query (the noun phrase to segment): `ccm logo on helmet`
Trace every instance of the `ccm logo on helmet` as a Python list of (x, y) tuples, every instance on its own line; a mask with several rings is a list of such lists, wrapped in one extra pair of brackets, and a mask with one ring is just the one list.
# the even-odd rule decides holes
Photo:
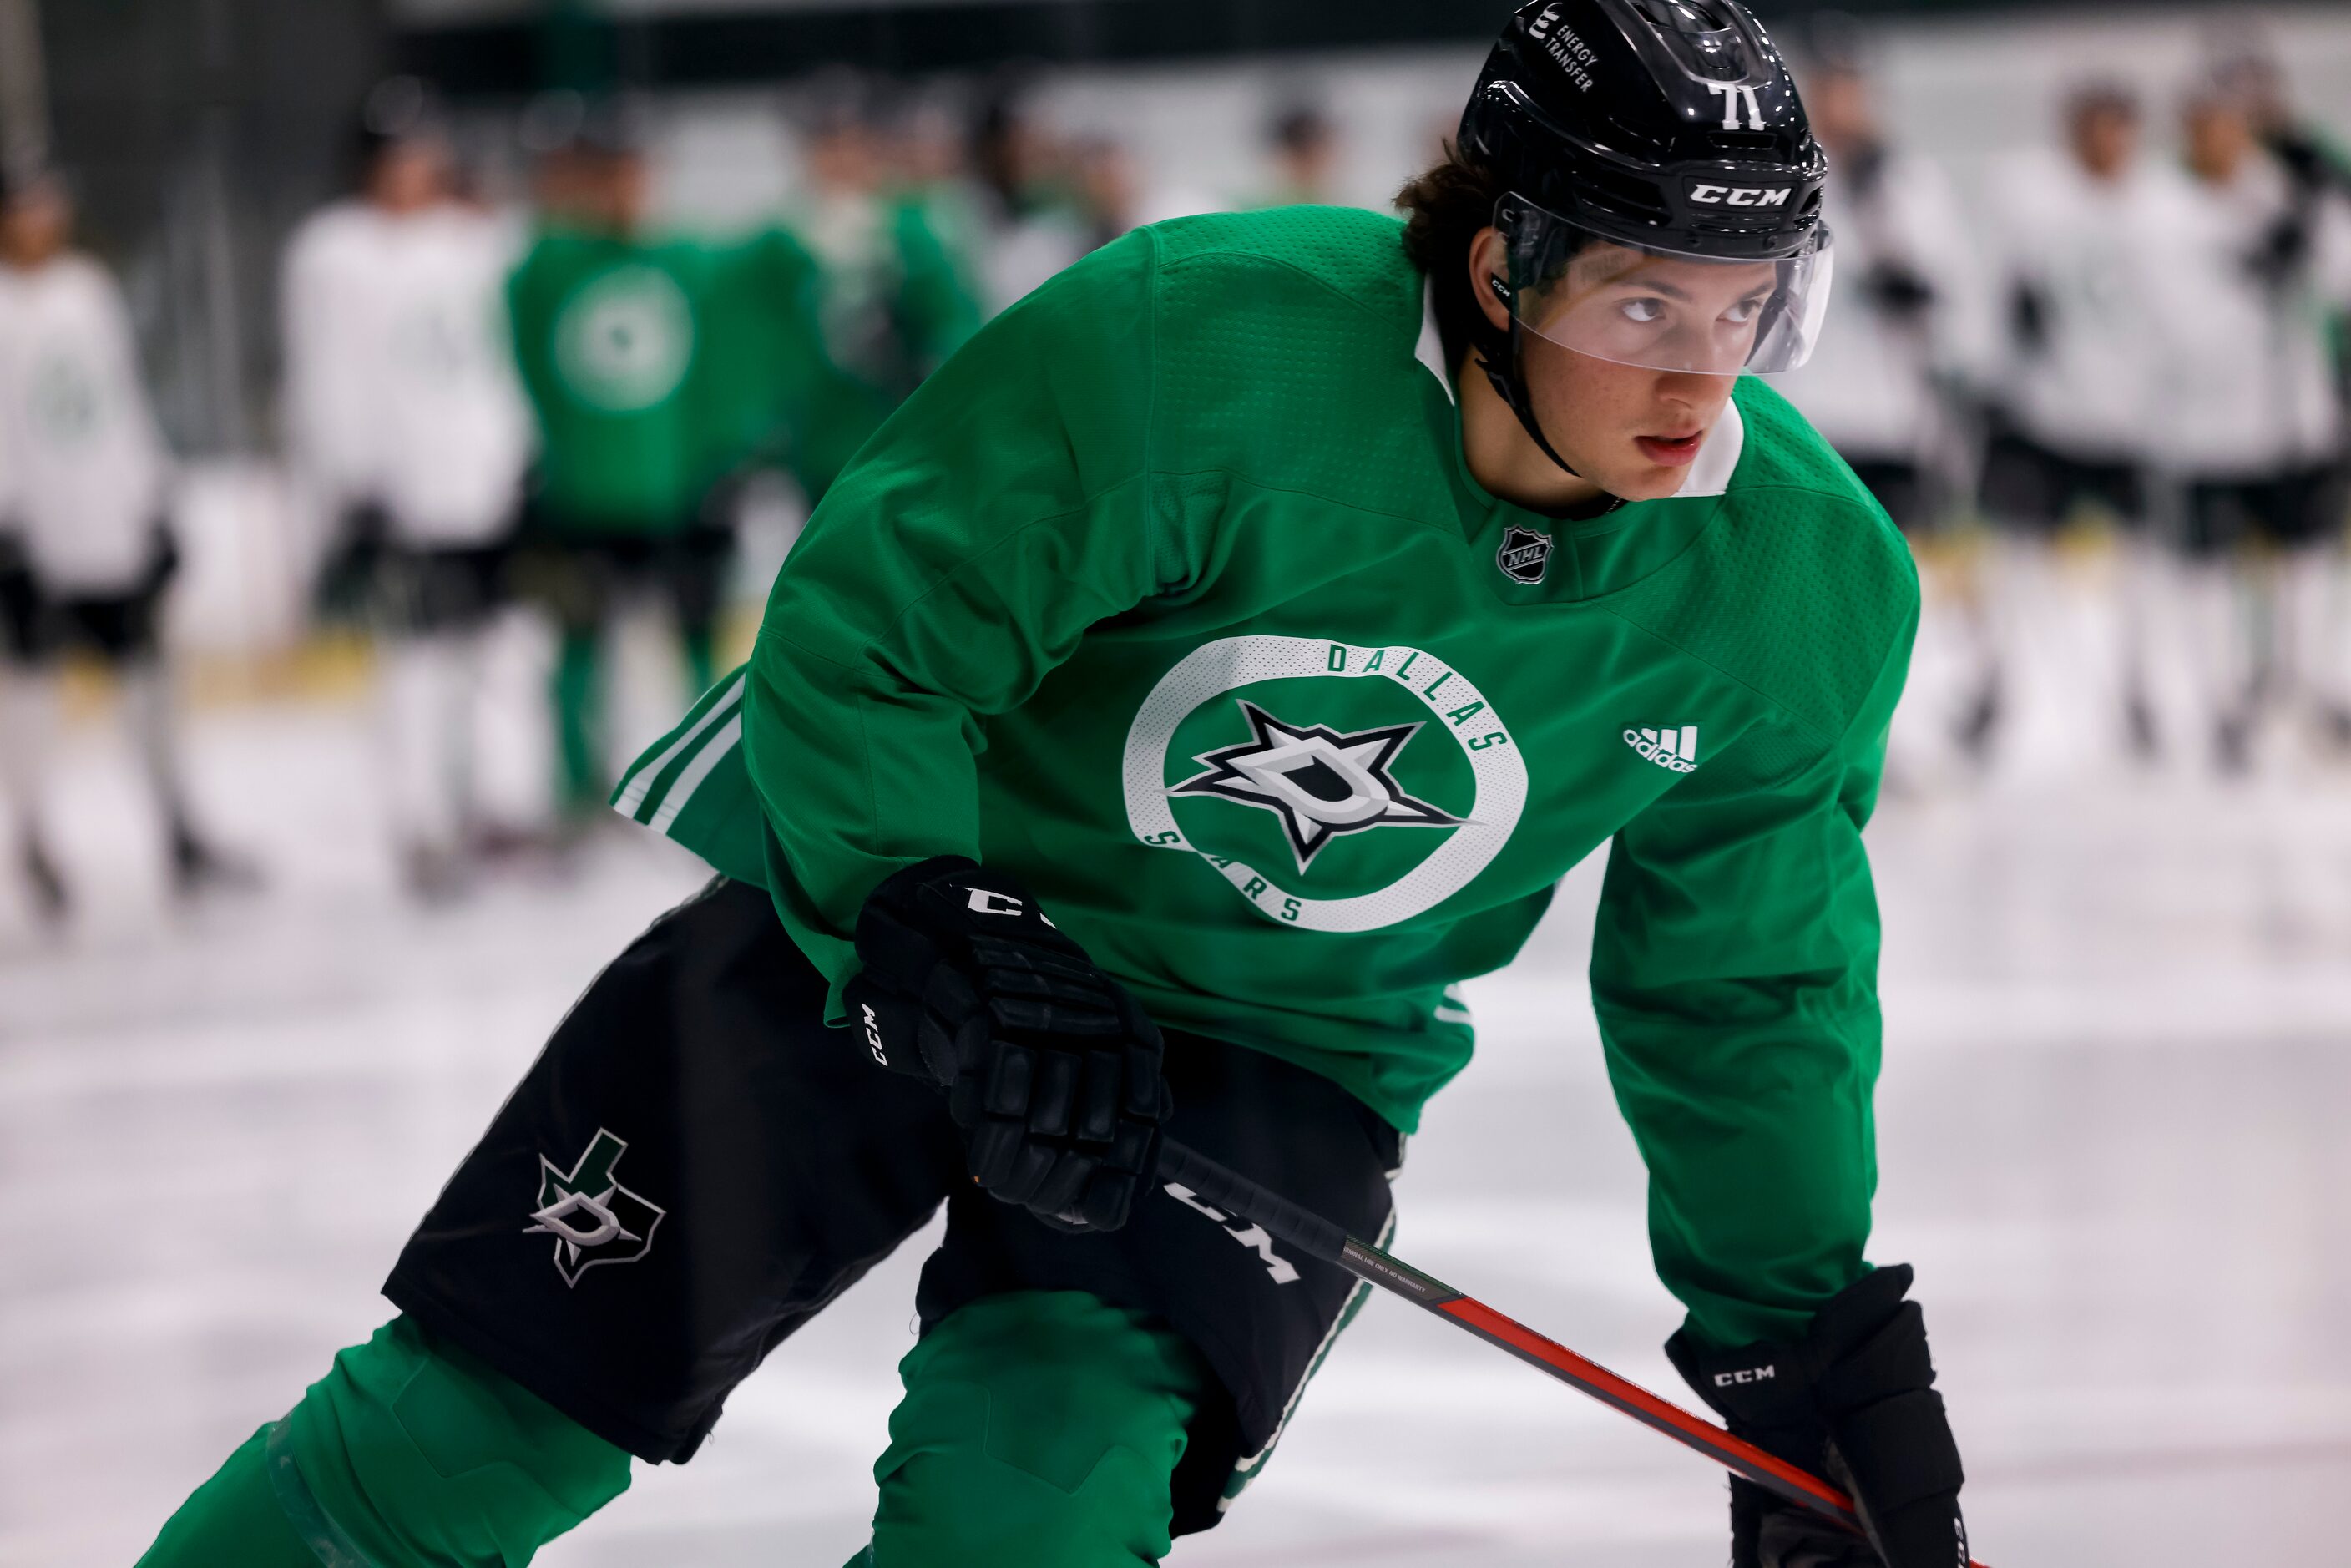
[(1766, 209), (1782, 207), (1787, 204), (1792, 193), (1792, 187), (1743, 187), (1698, 183), (1690, 186), (1689, 198), (1693, 204), (1751, 209)]
[(1718, 1374), (1713, 1380), (1717, 1386), (1723, 1387), (1754, 1384), (1776, 1379), (1776, 1366), (1769, 1364), (1757, 1368)]

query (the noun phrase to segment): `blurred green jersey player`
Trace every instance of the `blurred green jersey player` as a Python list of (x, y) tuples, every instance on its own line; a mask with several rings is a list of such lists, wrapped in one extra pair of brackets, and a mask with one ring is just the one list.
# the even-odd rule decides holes
[(755, 462), (787, 466), (815, 497), (884, 413), (863, 388), (833, 370), (817, 320), (819, 272), (802, 246), (779, 233), (722, 247), (646, 232), (648, 174), (633, 117), (624, 105), (605, 105), (541, 170), (542, 231), (508, 285), (516, 355), (538, 426), (540, 442), (526, 575), (557, 616), (563, 640), (556, 692), (565, 798), (574, 810), (590, 809), (609, 787), (601, 715), (600, 644), (622, 597), (649, 591), (664, 601), (682, 638), (693, 690), (706, 687), (733, 539), (729, 480)]

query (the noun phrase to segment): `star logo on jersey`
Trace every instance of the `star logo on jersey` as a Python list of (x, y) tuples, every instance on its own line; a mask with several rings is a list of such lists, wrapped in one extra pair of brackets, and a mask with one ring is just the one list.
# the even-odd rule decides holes
[(682, 287), (664, 271), (643, 264), (616, 268), (586, 284), (562, 306), (554, 330), (554, 360), (559, 376), (568, 391), (595, 409), (614, 413), (634, 413), (663, 403), (684, 383), (693, 358), (695, 331), (692, 308)]
[(644, 1257), (665, 1210), (618, 1184), (612, 1173), (629, 1145), (601, 1126), (587, 1149), (567, 1173), (541, 1155), (542, 1179), (528, 1235), (548, 1234), (556, 1237), (553, 1263), (568, 1286), (576, 1287), (584, 1270), (599, 1264), (633, 1262)]
[(1456, 827), (1467, 821), (1405, 792), (1389, 770), (1406, 745), (1423, 727), (1422, 720), (1343, 734), (1325, 726), (1290, 726), (1246, 698), (1235, 699), (1253, 732), (1250, 741), (1194, 756), (1207, 770), (1171, 787), (1170, 794), (1211, 796), (1270, 811), (1279, 817), (1301, 873), (1325, 846), (1341, 835), (1387, 826)]

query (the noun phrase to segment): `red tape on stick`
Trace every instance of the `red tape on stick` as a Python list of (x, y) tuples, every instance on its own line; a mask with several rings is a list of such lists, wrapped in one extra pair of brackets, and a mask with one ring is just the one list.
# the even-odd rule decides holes
[[(1216, 1162), (1170, 1139), (1164, 1148), (1161, 1176), (1212, 1186), (1217, 1204), (1266, 1227), (1271, 1234), (1439, 1315), (1752, 1481), (1859, 1534), (1861, 1527), (1851, 1496), (1798, 1466), (1792, 1465), (1635, 1384), (1367, 1243), (1348, 1235)], [(1987, 1568), (1972, 1559), (1967, 1568)]]
[(1466, 1295), (1437, 1309), (1526, 1359), (1536, 1361), (1587, 1393), (1717, 1458), (1726, 1466), (1775, 1490), (1857, 1529), (1860, 1524), (1850, 1497), (1831, 1485), (1655, 1395)]

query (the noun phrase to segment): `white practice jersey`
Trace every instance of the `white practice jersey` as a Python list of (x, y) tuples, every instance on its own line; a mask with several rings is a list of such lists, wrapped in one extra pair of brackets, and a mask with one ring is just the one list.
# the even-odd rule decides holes
[(30, 271), (0, 267), (0, 473), (5, 473), (5, 497), (36, 575), (51, 593), (106, 597), (133, 591), (152, 567), (155, 529), (164, 510), (170, 463), (142, 383), (131, 319), (120, 291), (109, 272), (89, 257), (69, 253)]
[(1993, 180), (1994, 306), (2003, 323), (2019, 286), (2030, 287), (2043, 302), (2046, 341), (2032, 350), (2003, 329), (1996, 383), (2003, 403), (2028, 436), (2067, 455), (2092, 461), (2145, 461), (2156, 451), (2159, 375), (2164, 366), (2163, 257), (2176, 247), (2181, 180), (2167, 169), (2146, 164), (2112, 182), (2095, 179), (2069, 157), (2043, 151), (2012, 160)]
[(530, 417), (514, 369), (505, 305), (505, 283), (517, 257), (519, 235), (507, 222), (450, 204), (401, 217), (347, 203), (324, 210), (303, 225), (289, 247), (284, 284), (288, 426), (297, 463), (308, 478), (336, 502), (372, 500), (383, 506), (395, 539), (417, 547), (460, 548), (496, 537), (511, 519), (534, 437)]
[(282, 415), (289, 457), (303, 477), (329, 507), (338, 508), (370, 494), (373, 481), (367, 452), (366, 365), (354, 340), (360, 313), (352, 301), (365, 288), (367, 256), (373, 246), (380, 216), (364, 204), (346, 200), (323, 208), (297, 226), (289, 240), (282, 267), (280, 299), (281, 334), (285, 363)]
[[(1938, 406), (1932, 378), (1938, 372), (1961, 372), (1980, 355), (1980, 278), (1952, 187), (1930, 162), (1899, 155), (1889, 157), (1863, 187), (1833, 166), (1824, 192), (1823, 217), (1834, 237), (1836, 277), (1830, 309), (1811, 359), (1802, 368), (1773, 382), (1847, 459), (1924, 463), (1938, 434)], [(1886, 265), (1903, 269), (1933, 290), (1933, 302), (1924, 312), (1905, 316), (1881, 308), (1868, 291), (1872, 277)]]
[(1083, 256), (1090, 246), (1083, 225), (1072, 214), (1055, 206), (1015, 216), (998, 214), (983, 232), (981, 269), (987, 297), (983, 303), (989, 315), (1000, 312)]
[(2160, 418), (2165, 465), (2189, 476), (2259, 476), (2326, 462), (2341, 449), (2342, 413), (2333, 381), (2328, 329), (2331, 314), (2351, 304), (2351, 224), (2336, 203), (2325, 202), (2310, 213), (2306, 246), (2299, 263), (2281, 274), (2257, 265), (2280, 221), (2291, 214), (2294, 199), (2286, 172), (2268, 157), (2251, 159), (2227, 185), (2191, 180), (2181, 185), (2181, 216), (2163, 252), (2168, 300), (2162, 335), (2167, 350)]
[(826, 348), (835, 363), (861, 372), (878, 373), (899, 355), (893, 310), (904, 271), (893, 210), (879, 196), (866, 193), (819, 193), (787, 214), (788, 224), (820, 267), (819, 317)]

